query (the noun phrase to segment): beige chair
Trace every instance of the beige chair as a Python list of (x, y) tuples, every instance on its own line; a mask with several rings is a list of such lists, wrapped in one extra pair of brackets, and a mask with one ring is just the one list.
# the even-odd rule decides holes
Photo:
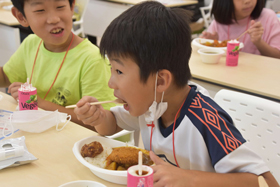
[(280, 103), (275, 102), (262, 98), (238, 92), (222, 89), (215, 95), (214, 99), (232, 118), (236, 126), (246, 140), (247, 142), (247, 146), (260, 155), (270, 169), (276, 179), (280, 184)]
[(76, 0), (76, 3), (74, 9), (74, 14), (76, 21), (73, 21), (73, 25), (72, 32), (76, 35), (80, 35), (84, 38), (85, 37), (84, 28), (84, 17), (86, 8), (89, 0)]
[(210, 25), (213, 19), (211, 16), (211, 12), (213, 1), (214, 0), (211, 0), (208, 6), (202, 7), (200, 7), (200, 12), (201, 10), (202, 17), (204, 21), (204, 27), (207, 29)]

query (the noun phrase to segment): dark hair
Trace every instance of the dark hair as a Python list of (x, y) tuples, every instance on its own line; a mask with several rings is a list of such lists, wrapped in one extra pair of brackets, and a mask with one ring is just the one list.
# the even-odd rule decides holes
[[(215, 20), (219, 23), (222, 24), (232, 24), (234, 19), (237, 23), (237, 21), (234, 8), (233, 0), (214, 0), (211, 12), (211, 15), (214, 15)], [(253, 19), (257, 19), (260, 15), (265, 5), (265, 4), (264, 0), (257, 0), (256, 6), (255, 7), (251, 14), (251, 18)]]
[[(24, 2), (28, 0), (11, 0), (14, 7), (18, 9), (24, 16), (25, 18), (24, 7)], [(69, 0), (70, 6), (71, 8), (74, 0)]]
[(192, 49), (191, 48), (191, 31), (188, 23), (190, 17), (188, 11), (177, 8), (171, 9), (166, 7), (160, 3), (153, 1), (147, 1), (142, 3), (135, 5), (124, 12), (110, 23), (102, 37), (100, 45), (100, 52), (103, 57), (107, 54), (109, 58), (112, 56), (127, 57), (133, 59), (139, 67), (140, 71), (140, 79), (145, 83), (150, 75), (157, 72), (159, 70), (165, 69), (170, 71), (174, 75), (175, 83), (179, 88), (185, 86), (191, 77), (190, 69), (188, 64)]

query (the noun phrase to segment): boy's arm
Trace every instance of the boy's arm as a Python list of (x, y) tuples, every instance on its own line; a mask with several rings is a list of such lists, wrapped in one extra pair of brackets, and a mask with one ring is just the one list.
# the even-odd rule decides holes
[(95, 127), (95, 128), (100, 135), (104, 135), (109, 136), (107, 135), (112, 135), (122, 130), (122, 128), (121, 128), (117, 125), (116, 120), (114, 115), (111, 111), (107, 110), (104, 110), (104, 121), (100, 124), (96, 126)]
[[(152, 152), (150, 152), (151, 159), (155, 162), (155, 166), (152, 166), (154, 173), (153, 177), (154, 181), (154, 187), (170, 186), (199, 187), (203, 187), (207, 186), (208, 187), (237, 187), (235, 186), (242, 187), (259, 187), (258, 180), (258, 176), (254, 174), (248, 173), (216, 173), (200, 171), (192, 170), (187, 170), (176, 167), (164, 161)], [(275, 179), (270, 172), (267, 172), (262, 174), (268, 184), (269, 187), (279, 187)]]
[(0, 71), (0, 87), (7, 87), (11, 84), (8, 78), (4, 72), (3, 69), (3, 67), (0, 67), (1, 68)]

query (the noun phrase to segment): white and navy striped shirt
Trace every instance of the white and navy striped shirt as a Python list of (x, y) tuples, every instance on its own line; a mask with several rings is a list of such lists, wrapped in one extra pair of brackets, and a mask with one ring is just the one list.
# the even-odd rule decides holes
[[(246, 142), (240, 133), (233, 124), (231, 117), (208, 96), (204, 94), (205, 90), (199, 86), (191, 85), (191, 90), (180, 112), (180, 116), (176, 121), (175, 132), (175, 151), (177, 160), (180, 168), (220, 173), (243, 172), (253, 173), (259, 175), (269, 170), (263, 160), (246, 146)], [(160, 157), (166, 161), (176, 166), (175, 160), (173, 155), (172, 134), (173, 124), (167, 128), (164, 128), (160, 119), (154, 122), (155, 126), (153, 131), (152, 144), (153, 151)], [(118, 124), (121, 128), (129, 130), (140, 130), (145, 149), (150, 150), (150, 143), (151, 127), (147, 126), (144, 116), (134, 117), (129, 114), (122, 106), (118, 106), (111, 109), (115, 116)]]

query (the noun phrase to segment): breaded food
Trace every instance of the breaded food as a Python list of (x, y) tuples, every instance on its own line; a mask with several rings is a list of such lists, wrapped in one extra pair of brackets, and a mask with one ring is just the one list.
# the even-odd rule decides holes
[(150, 159), (149, 152), (146, 150), (134, 147), (125, 146), (123, 147), (119, 147), (113, 148), (113, 150), (111, 154), (107, 157), (107, 166), (109, 166), (112, 162), (116, 162), (117, 167), (120, 166), (121, 166), (126, 169), (127, 169), (131, 166), (139, 164), (138, 163), (138, 152), (141, 151), (143, 152), (143, 164), (146, 165), (152, 165), (153, 163), (154, 162)]
[(81, 155), (84, 157), (89, 157), (93, 158), (101, 153), (102, 153), (103, 149), (103, 148), (100, 142), (95, 141), (88, 144), (86, 144), (82, 147), (81, 151)]

